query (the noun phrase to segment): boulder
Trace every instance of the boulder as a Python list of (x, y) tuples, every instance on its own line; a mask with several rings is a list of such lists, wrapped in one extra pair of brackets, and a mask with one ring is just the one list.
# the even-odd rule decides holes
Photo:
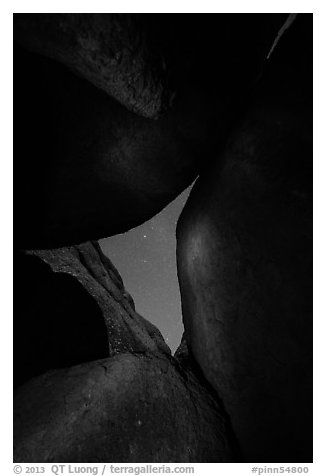
[(43, 373), (47, 370), (70, 366), (86, 361), (99, 359), (123, 352), (151, 352), (155, 354), (170, 355), (170, 351), (158, 329), (136, 312), (132, 298), (125, 289), (119, 273), (109, 259), (104, 255), (96, 242), (89, 242), (79, 245), (51, 250), (36, 250), (18, 253), (15, 258), (16, 293), (19, 297), (19, 303), (16, 308), (14, 323), (14, 378), (16, 387), (32, 377)]
[[(253, 78), (260, 68), (280, 29), (286, 20), (287, 14), (225, 14), (221, 15), (211, 14), (196, 15), (182, 14), (172, 14), (160, 15), (154, 14), (42, 13), (31, 14), (15, 13), (14, 18), (14, 37), (24, 48), (60, 62), (70, 69), (113, 97), (130, 110), (148, 118), (157, 118), (168, 106), (172, 107), (174, 98), (186, 84), (195, 82), (202, 87), (206, 85), (212, 94), (214, 85), (227, 84), (231, 80), (240, 87), (249, 77)], [(242, 78), (234, 77), (241, 72)]]
[(248, 100), (248, 108), (229, 137), (223, 152), (197, 181), (178, 222), (177, 237), (177, 258), (186, 340), (196, 361), (223, 401), (240, 444), (246, 462), (312, 462), (312, 84), (312, 15), (299, 15), (283, 36), (272, 53), (261, 80)]
[[(14, 19), (16, 44), (14, 51), (14, 86), (15, 180), (19, 194), (16, 203), (16, 239), (21, 248), (52, 248), (103, 238), (126, 231), (150, 219), (187, 187), (224, 145), (226, 135), (243, 105), (244, 100), (260, 73), (276, 34), (286, 15), (159, 15), (17, 14)], [(153, 58), (166, 58), (167, 72), (176, 93), (172, 106), (156, 120), (148, 119), (161, 108), (160, 93), (152, 92), (152, 85), (161, 83), (147, 78), (152, 78)], [(120, 55), (123, 59), (120, 63), (115, 59)], [(139, 39), (132, 47), (134, 37)]]
[(139, 463), (150, 462), (154, 463), (227, 462), (234, 461), (234, 455), (225, 414), (216, 402), (190, 373), (182, 375), (169, 359), (137, 354), (124, 353), (114, 357), (86, 363), (60, 370), (55, 370), (31, 380), (16, 391), (14, 399), (14, 461), (28, 463), (108, 462)]
[(135, 112), (145, 117), (154, 118), (164, 111), (173, 93), (168, 91), (164, 59), (154, 52), (150, 47), (146, 27), (146, 16), (138, 14), (112, 14), (48, 13), (26, 14), (18, 13), (14, 15), (14, 36), (25, 48), (49, 57), (62, 63), (116, 99), (130, 110)]
[(139, 225), (157, 213), (187, 187), (196, 178), (203, 151), (207, 147), (209, 135), (206, 124), (199, 119), (207, 107), (208, 99), (194, 94), (191, 103), (184, 103), (188, 93), (176, 103), (175, 108), (157, 121), (147, 119), (130, 112), (116, 101), (83, 79), (75, 76), (60, 64), (46, 58), (28, 53), (18, 46), (15, 50), (15, 125), (15, 173), (18, 195), (16, 208), (17, 246), (25, 249), (51, 248), (79, 243), (118, 234)]
[[(14, 325), (15, 410), (14, 417), (15, 462), (218, 462), (238, 461), (303, 462), (311, 461), (311, 311), (312, 292), (311, 197), (311, 16), (299, 16), (281, 38), (277, 33), (285, 16), (221, 16), (207, 15), (132, 17), (61, 14), (17, 18), (15, 57), (15, 88), (16, 206), (16, 251), (15, 263), (16, 293), (19, 298)], [(201, 173), (178, 223), (178, 270), (186, 335), (174, 358), (158, 330), (139, 315), (114, 266), (91, 239), (106, 237), (134, 228), (157, 213)], [(165, 78), (173, 83), (177, 93), (172, 105)], [(127, 51), (132, 38), (140, 38), (134, 50)], [(170, 108), (162, 115), (166, 91)], [(167, 76), (160, 70), (161, 59), (166, 60)], [(125, 25), (131, 24), (129, 39)]]
[(75, 462), (93, 463), (104, 462), (126, 463), (229, 462), (236, 460), (224, 411), (209, 393), (190, 372), (181, 373), (173, 362), (165, 357), (154, 356), (149, 354), (123, 353), (113, 357), (90, 362), (64, 369), (50, 371), (31, 380), (16, 391), (14, 399), (14, 462), (62, 463)]
[(239, 457), (237, 445), (229, 420), (220, 401), (188, 355), (186, 343), (174, 358), (157, 328), (136, 313), (132, 298), (124, 288), (121, 278), (111, 261), (102, 253), (98, 244), (89, 242), (79, 245), (51, 250), (36, 250), (20, 253), (16, 258), (16, 276), (20, 279), (15, 289), (20, 301), (15, 313), (15, 347), (14, 364), (15, 380), (14, 403), (14, 462), (131, 462), (223, 462), (236, 461)]

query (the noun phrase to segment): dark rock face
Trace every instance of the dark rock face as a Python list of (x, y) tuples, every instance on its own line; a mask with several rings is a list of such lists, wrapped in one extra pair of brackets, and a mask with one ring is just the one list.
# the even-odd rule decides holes
[(178, 271), (181, 290), (186, 339), (197, 362), (224, 402), (242, 449), (246, 461), (304, 462), (312, 460), (312, 196), (312, 175), (311, 16), (297, 19), (274, 51), (263, 78), (249, 102), (247, 112), (239, 122), (216, 165), (198, 179), (179, 221), (178, 228)]
[(134, 14), (41, 14), (14, 14), (15, 39), (31, 50), (61, 62), (116, 99), (129, 109), (146, 117), (153, 118), (163, 111), (169, 100), (169, 94), (166, 89), (166, 78), (164, 72), (164, 59), (150, 52), (144, 26), (145, 16)]
[[(278, 42), (274, 41), (287, 15), (189, 15), (19, 14), (15, 16), (15, 122), (16, 211), (16, 251), (15, 266), (17, 304), (14, 323), (14, 426), (14, 462), (224, 462), (235, 461), (306, 462), (312, 460), (312, 349), (312, 196), (311, 192), (312, 114), (311, 15), (299, 15)], [(177, 252), (185, 335), (173, 358), (159, 331), (136, 312), (134, 304), (113, 264), (92, 240), (120, 233), (138, 225), (155, 215), (200, 175), (178, 224)]]
[[(123, 232), (142, 223), (157, 213), (193, 181), (197, 173), (203, 150), (202, 145), (208, 141), (207, 128), (198, 119), (206, 106), (198, 96), (193, 96), (191, 105), (176, 104), (174, 110), (157, 121), (146, 119), (129, 112), (117, 102), (84, 80), (76, 77), (61, 65), (44, 58), (30, 54), (17, 47), (15, 58), (15, 132), (17, 139), (15, 152), (17, 185), (24, 199), (17, 201), (17, 239), (21, 248), (51, 248), (109, 236)], [(20, 78), (26, 74), (26, 70), (30, 71), (23, 83)]]
[(15, 316), (15, 339), (14, 458), (16, 462), (224, 462), (235, 460), (238, 456), (234, 439), (228, 419), (221, 405), (187, 358), (187, 349), (183, 343), (182, 359), (173, 358), (159, 331), (136, 312), (132, 298), (124, 288), (121, 278), (109, 259), (102, 254), (98, 243), (89, 243), (53, 250), (36, 250), (23, 253), (16, 257), (16, 276), (20, 278), (15, 290), (21, 301)]
[(189, 372), (183, 376), (167, 358), (128, 353), (124, 353), (117, 356), (47, 373), (30, 381), (16, 392), (14, 404), (15, 412), (15, 439), (14, 458), (15, 462), (187, 462), (229, 462), (234, 458), (230, 445), (224, 416), (216, 402)]
[[(173, 14), (162, 15), (148, 14), (46, 14), (14, 14), (14, 34), (16, 41), (31, 51), (41, 54), (60, 62), (104, 91), (132, 111), (149, 118), (157, 118), (167, 107), (173, 105), (173, 98), (180, 88), (191, 82), (211, 87), (217, 80), (219, 85), (225, 83), (237, 73), (241, 73), (243, 82), (259, 69), (279, 29), (287, 16), (283, 14), (238, 15), (234, 14), (216, 15), (209, 14), (205, 15)], [(212, 60), (213, 54), (218, 62), (218, 69)], [(234, 83), (241, 87), (238, 77)]]
[[(15, 16), (15, 37), (20, 46), (16, 45), (14, 54), (15, 90), (14, 114), (16, 183), (22, 199), (16, 202), (17, 241), (22, 249), (54, 248), (112, 236), (139, 225), (160, 211), (192, 182), (205, 164), (220, 150), (232, 121), (242, 107), (244, 99), (258, 76), (284, 15), (243, 16), (235, 15), (163, 15), (137, 16), (131, 15), (23, 14)], [(126, 107), (150, 117), (162, 107), (160, 79), (154, 80), (156, 64), (166, 57), (167, 71), (176, 93), (173, 105), (156, 121), (128, 111)], [(139, 38), (133, 51), (134, 37)], [(121, 63), (114, 59), (121, 54)], [(20, 45), (34, 51), (29, 52)]]
[[(31, 377), (53, 368), (64, 367), (85, 361), (98, 359), (122, 352), (141, 352), (150, 351), (154, 353), (170, 355), (170, 351), (157, 328), (136, 313), (132, 298), (124, 288), (120, 275), (110, 261), (102, 252), (97, 242), (89, 243), (53, 250), (31, 251), (19, 254), (16, 260), (16, 291), (24, 305), (18, 306), (15, 318), (15, 360), (17, 364), (15, 379), (18, 384)], [(24, 354), (24, 365), (20, 365), (19, 360)]]

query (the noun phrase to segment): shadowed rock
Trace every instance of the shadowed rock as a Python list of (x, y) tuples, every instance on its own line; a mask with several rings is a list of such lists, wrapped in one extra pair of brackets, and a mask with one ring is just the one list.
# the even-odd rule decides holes
[[(30, 251), (16, 253), (19, 306), (15, 319), (15, 462), (225, 462), (240, 459), (226, 408), (246, 461), (297, 462), (311, 461), (311, 54), (310, 17), (298, 17), (278, 43), (274, 42), (285, 16), (241, 16), (187, 15), (140, 17), (113, 15), (45, 14), (16, 17), (16, 39), (34, 54), (16, 45), (15, 60), (15, 140), (18, 199), (16, 209), (16, 245)], [(133, 303), (112, 263), (102, 254), (96, 242), (65, 246), (122, 232), (140, 224), (157, 213), (190, 183), (201, 173), (178, 224), (178, 266), (186, 337), (173, 358), (159, 331), (136, 313)], [(170, 109), (154, 121), (171, 97), (165, 79), (171, 79), (177, 93)], [(269, 62), (262, 71), (268, 53), (272, 51)]]
[[(16, 292), (22, 304), (17, 306), (14, 323), (14, 340), (15, 384), (18, 385), (30, 378), (50, 369), (72, 365), (85, 361), (97, 359), (123, 352), (147, 352), (170, 355), (170, 350), (156, 327), (136, 313), (132, 298), (124, 288), (120, 275), (107, 257), (103, 255), (98, 243), (89, 243), (53, 250), (32, 251), (20, 253), (15, 260)], [(24, 361), (20, 362), (23, 355)]]
[[(208, 136), (206, 125), (199, 118), (207, 106), (207, 99), (193, 95), (191, 104), (177, 103), (174, 110), (157, 121), (146, 119), (129, 112), (117, 102), (84, 80), (76, 77), (61, 65), (44, 58), (30, 54), (18, 48), (15, 55), (15, 132), (17, 139), (15, 149), (17, 186), (23, 199), (17, 201), (16, 221), (18, 229), (16, 236), (21, 248), (51, 248), (105, 237), (123, 232), (142, 223), (157, 213), (193, 181), (196, 176)], [(27, 68), (29, 72), (23, 83), (21, 78)]]
[(229, 462), (234, 458), (223, 413), (216, 402), (189, 372), (182, 376), (169, 359), (151, 356), (126, 353), (111, 358), (83, 364), (66, 369), (52, 371), (30, 381), (16, 392), (14, 404), (15, 414), (15, 433), (14, 462), (156, 462)]
[(108, 258), (103, 255), (97, 243), (86, 243), (81, 245), (53, 250), (31, 251), (18, 257), (20, 282), (16, 290), (19, 294), (21, 305), (15, 317), (15, 373), (16, 387), (14, 399), (14, 462), (233, 462), (238, 456), (237, 449), (228, 419), (222, 406), (188, 359), (185, 347), (182, 359), (173, 358), (159, 331), (135, 312), (132, 299), (124, 289), (120, 276)]
[(206, 377), (222, 399), (240, 443), (246, 461), (301, 462), (312, 460), (312, 195), (312, 157), (311, 16), (299, 16), (276, 47), (259, 85), (248, 101), (248, 110), (236, 126), (216, 164), (198, 179), (178, 223), (177, 256), (186, 338), (191, 351)]
[[(221, 148), (234, 117), (242, 110), (244, 100), (260, 72), (284, 15), (159, 15), (147, 16), (56, 14), (15, 15), (16, 35), (21, 45), (61, 61), (71, 69), (52, 59), (28, 52), (19, 45), (14, 48), (15, 95), (14, 110), (16, 184), (23, 199), (16, 202), (17, 239), (21, 248), (52, 248), (111, 236), (139, 225), (157, 213), (187, 187)], [(86, 73), (79, 77), (71, 72), (81, 65), (94, 75), (105, 71), (105, 84), (115, 83), (123, 96), (133, 74), (142, 76), (142, 70), (153, 67), (151, 61), (136, 55), (134, 67), (131, 53), (125, 45), (135, 35), (149, 37), (144, 47), (155, 55), (166, 57), (168, 70), (176, 92), (173, 106), (156, 121), (142, 117), (129, 111), (115, 100), (119, 94), (112, 93), (113, 97), (92, 85)], [(135, 91), (135, 100), (142, 109), (142, 82)], [(110, 69), (119, 50), (126, 60)], [(102, 33), (107, 21), (111, 25), (108, 37)], [(101, 68), (91, 67), (93, 61), (99, 61)], [(126, 78), (117, 71), (124, 68)], [(109, 49), (112, 34), (112, 57)], [(153, 111), (157, 104), (154, 94)], [(131, 31), (125, 28), (131, 22)]]
[(146, 16), (135, 14), (101, 14), (55, 13), (43, 14), (14, 14), (14, 37), (26, 48), (61, 62), (116, 99), (129, 109), (146, 117), (152, 118), (157, 116), (166, 108), (172, 93), (167, 91), (166, 80), (166, 74), (164, 70), (164, 59), (151, 50), (144, 25)]

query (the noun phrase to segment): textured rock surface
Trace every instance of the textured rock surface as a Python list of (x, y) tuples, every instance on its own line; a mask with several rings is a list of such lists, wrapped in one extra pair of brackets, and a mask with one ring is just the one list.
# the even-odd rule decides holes
[(237, 447), (228, 418), (222, 406), (188, 356), (186, 344), (182, 343), (182, 358), (172, 356), (158, 329), (136, 313), (132, 298), (124, 288), (118, 272), (96, 243), (87, 242), (81, 245), (49, 250), (21, 252), (16, 258), (17, 293), (21, 302), (16, 306), (15, 333), (14, 458), (16, 462), (214, 462), (237, 460), (239, 456)]
[[(187, 187), (209, 160), (218, 153), (233, 120), (241, 108), (250, 88), (258, 75), (284, 15), (217, 15), (156, 15), (122, 19), (118, 16), (54, 15), (18, 15), (15, 20), (17, 35), (23, 45), (38, 50), (34, 42), (40, 34), (39, 48), (50, 48), (55, 58), (63, 53), (63, 46), (71, 42), (71, 48), (64, 48), (73, 69), (85, 59), (99, 61), (106, 52), (106, 39), (102, 39), (103, 27), (108, 18), (113, 22), (108, 41), (114, 35), (113, 51), (121, 49), (128, 59), (122, 64), (127, 76), (146, 67), (142, 54), (135, 61), (135, 66), (129, 68), (129, 53), (124, 50), (125, 42), (131, 41), (124, 27), (118, 28), (119, 21), (135, 24), (129, 35), (149, 35), (149, 46), (154, 55), (167, 57), (168, 70), (177, 93), (172, 108), (155, 121), (134, 114), (84, 78), (78, 77), (58, 62), (16, 46), (14, 55), (15, 83), (15, 147), (16, 183), (22, 200), (17, 200), (16, 212), (17, 236), (22, 248), (51, 248), (102, 238), (122, 232), (139, 225), (157, 213)], [(125, 95), (123, 77), (114, 68), (111, 78)], [(143, 89), (141, 83), (136, 95), (141, 104)], [(89, 54), (90, 45), (95, 47)]]
[[(193, 94), (191, 103), (176, 104), (175, 109), (157, 121), (146, 119), (129, 112), (117, 102), (82, 79), (76, 77), (61, 65), (18, 49), (15, 56), (15, 94), (15, 130), (17, 141), (15, 150), (17, 186), (23, 199), (17, 203), (17, 238), (22, 248), (56, 247), (105, 237), (125, 231), (140, 224), (157, 213), (194, 180), (208, 142), (208, 129), (199, 118), (207, 106), (207, 101)], [(22, 81), (26, 68), (30, 69), (30, 74)]]
[(146, 16), (134, 14), (73, 14), (69, 13), (43, 14), (14, 14), (14, 31), (15, 37), (21, 44), (35, 52), (43, 54), (61, 62), (119, 101), (129, 109), (146, 117), (154, 118), (163, 110), (170, 100), (166, 85), (166, 75), (164, 71), (164, 59), (150, 52), (144, 24)]
[[(258, 14), (252, 15), (232, 14), (216, 15), (212, 14), (200, 15), (178, 14), (159, 15), (155, 14), (81, 14), (62, 13), (58, 14), (14, 14), (14, 37), (23, 47), (61, 62), (78, 74), (85, 78), (133, 111), (149, 118), (157, 117), (179, 92), (178, 88), (195, 81), (200, 86), (228, 83), (231, 77), (238, 86), (259, 70), (261, 64), (272, 45), (278, 31), (286, 19), (287, 14)], [(241, 72), (242, 78), (232, 78), (235, 74)], [(173, 91), (169, 89), (168, 83), (173, 83)]]
[(224, 402), (247, 461), (303, 462), (312, 460), (312, 196), (312, 122), (311, 15), (297, 19), (274, 51), (259, 87), (249, 101), (248, 110), (238, 124), (217, 164), (198, 179), (178, 223), (178, 272), (181, 289), (183, 313), (187, 341), (197, 362)]
[(14, 402), (15, 419), (14, 433), (15, 437), (14, 462), (206, 462), (227, 462), (235, 460), (224, 415), (216, 401), (191, 373), (182, 373), (169, 359), (145, 355), (125, 353), (114, 357), (47, 373), (30, 381), (17, 390)]
[[(311, 36), (309, 16), (300, 16), (277, 44), (258, 84), (257, 80), (285, 15), (237, 15), (111, 16), (60, 14), (16, 17), (16, 37), (30, 52), (16, 45), (15, 60), (15, 116), (16, 186), (21, 195), (16, 202), (16, 247), (39, 250), (17, 253), (16, 294), (20, 298), (15, 320), (15, 461), (220, 462), (240, 458), (224, 407), (229, 412), (245, 461), (300, 462), (311, 461), (311, 210)], [(178, 226), (178, 265), (186, 337), (173, 358), (158, 330), (137, 314), (118, 274), (94, 243), (47, 249), (116, 234), (140, 224), (161, 210), (201, 172)], [(154, 121), (171, 97), (167, 84), (170, 80), (177, 93), (169, 110)]]
[(16, 290), (20, 299), (15, 318), (15, 337), (14, 456), (15, 462), (226, 462), (236, 460), (239, 456), (236, 442), (227, 416), (217, 397), (188, 356), (185, 342), (174, 359), (158, 330), (135, 312), (132, 299), (124, 289), (120, 276), (108, 258), (103, 255), (98, 244), (89, 242), (81, 245), (58, 249), (26, 252), (17, 257), (16, 276), (21, 277)]
[[(14, 339), (15, 381), (17, 385), (31, 377), (53, 368), (64, 367), (85, 361), (97, 359), (123, 352), (144, 352), (149, 351), (155, 354), (170, 354), (170, 350), (156, 327), (137, 314), (131, 297), (124, 288), (119, 274), (110, 261), (102, 252), (97, 243), (88, 242), (83, 244), (54, 250), (32, 251), (18, 254), (15, 261), (16, 291), (22, 304), (17, 306), (14, 325)], [(24, 355), (23, 366), (20, 361)]]

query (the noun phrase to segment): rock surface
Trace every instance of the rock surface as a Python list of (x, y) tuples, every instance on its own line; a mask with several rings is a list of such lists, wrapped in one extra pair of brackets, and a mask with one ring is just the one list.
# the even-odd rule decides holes
[(239, 457), (237, 447), (228, 418), (220, 402), (187, 356), (187, 349), (183, 342), (182, 359), (174, 358), (158, 330), (135, 312), (132, 299), (124, 289), (120, 276), (108, 258), (103, 255), (97, 243), (86, 243), (81, 245), (58, 249), (26, 252), (15, 259), (20, 266), (15, 273), (22, 278), (16, 290), (21, 298), (15, 321), (15, 360), (16, 386), (14, 400), (14, 462), (223, 462), (234, 461)]
[[(16, 15), (16, 38), (23, 46), (15, 46), (15, 108), (16, 186), (20, 193), (16, 203), (16, 249), (30, 249), (16, 254), (16, 295), (20, 297), (14, 324), (15, 404), (15, 462), (224, 462), (238, 460), (262, 462), (311, 462), (312, 387), (311, 352), (312, 275), (311, 254), (311, 152), (312, 148), (311, 105), (311, 16), (300, 14), (276, 45), (274, 41), (285, 15), (226, 15), (123, 16), (117, 15)], [(174, 358), (158, 330), (139, 315), (116, 270), (94, 242), (74, 244), (123, 232), (154, 216), (201, 173), (178, 224), (178, 269), (186, 334)], [(170, 93), (170, 80), (176, 92), (173, 102)], [(235, 430), (241, 449), (237, 445), (231, 427)], [(154, 121), (167, 105), (172, 106)], [(269, 51), (270, 57), (262, 72)]]
[(156, 117), (166, 108), (172, 93), (167, 91), (166, 76), (164, 69), (164, 59), (149, 50), (149, 42), (146, 36), (146, 16), (135, 14), (101, 14), (55, 13), (43, 14), (14, 14), (14, 31), (15, 39), (30, 50), (44, 55), (61, 62), (119, 101), (129, 109), (146, 117), (152, 118)]
[[(16, 183), (22, 199), (17, 201), (16, 211), (17, 239), (22, 249), (54, 248), (112, 236), (139, 225), (157, 213), (187, 187), (223, 145), (232, 122), (243, 106), (243, 101), (259, 74), (284, 15), (254, 15), (250, 16), (236, 15), (159, 15), (135, 17), (67, 14), (49, 15), (16, 15), (15, 20), (16, 37), (22, 45), (63, 61), (65, 65), (16, 45), (14, 54), (15, 82), (15, 147)], [(125, 45), (135, 36), (149, 35), (148, 45), (144, 39), (144, 51), (149, 48), (152, 56), (166, 57), (168, 71), (177, 93), (172, 107), (156, 121), (142, 117), (129, 111), (113, 98), (125, 96), (125, 85), (130, 83), (129, 76), (146, 74), (142, 69), (151, 68), (151, 60), (147, 66), (142, 46), (133, 66), (132, 54)], [(99, 70), (109, 77), (122, 91), (111, 96), (93, 85), (88, 74), (98, 74)], [(121, 64), (126, 76), (117, 72), (120, 68), (106, 51), (111, 38), (113, 52), (128, 56)], [(141, 80), (138, 89), (130, 85), (141, 110), (144, 90)], [(82, 65), (86, 62), (88, 72), (81, 76), (71, 73)], [(108, 38), (102, 36), (107, 21), (112, 23)], [(128, 34), (125, 28), (129, 21), (133, 26)], [(157, 101), (153, 95), (153, 110), (157, 110)], [(101, 65), (97, 68), (91, 68), (93, 60)], [(151, 93), (145, 95), (150, 102)]]
[[(203, 153), (207, 148), (209, 134), (205, 123), (201, 123), (200, 118), (207, 106), (206, 100), (193, 95), (191, 104), (176, 103), (175, 108), (157, 121), (146, 119), (129, 112), (117, 102), (81, 78), (76, 77), (61, 65), (44, 58), (28, 53), (17, 47), (15, 55), (15, 117), (17, 186), (21, 197), (17, 202), (17, 240), (22, 249), (51, 248), (79, 243), (92, 239), (104, 238), (122, 232), (139, 225), (157, 213), (193, 181), (197, 174)], [(22, 82), (27, 68), (30, 72)], [(221, 138), (224, 133), (224, 125), (221, 129)]]
[(177, 234), (178, 273), (180, 282), (186, 339), (196, 360), (208, 380), (219, 394), (230, 417), (246, 461), (267, 462), (312, 462), (312, 181), (312, 177), (311, 16), (304, 16), (297, 19), (274, 50), (259, 86), (249, 99), (247, 112), (238, 123), (217, 163), (197, 180), (179, 220)]
[(224, 414), (217, 403), (189, 372), (183, 374), (166, 358), (127, 353), (113, 357), (47, 373), (30, 381), (17, 390), (14, 401), (15, 420), (14, 433), (15, 437), (14, 462), (130, 462), (134, 463), (141, 462), (228, 462), (234, 460)]
[[(21, 253), (15, 258), (16, 290), (23, 305), (18, 305), (16, 312), (14, 326), (14, 360), (16, 364), (15, 379), (16, 385), (47, 370), (114, 355), (121, 352), (144, 352), (149, 351), (155, 354), (170, 355), (170, 350), (156, 327), (142, 317), (136, 312), (132, 298), (124, 288), (120, 275), (108, 258), (104, 255), (96, 242), (88, 242), (80, 245), (52, 250), (37, 250)], [(19, 361), (24, 356), (23, 366)]]

